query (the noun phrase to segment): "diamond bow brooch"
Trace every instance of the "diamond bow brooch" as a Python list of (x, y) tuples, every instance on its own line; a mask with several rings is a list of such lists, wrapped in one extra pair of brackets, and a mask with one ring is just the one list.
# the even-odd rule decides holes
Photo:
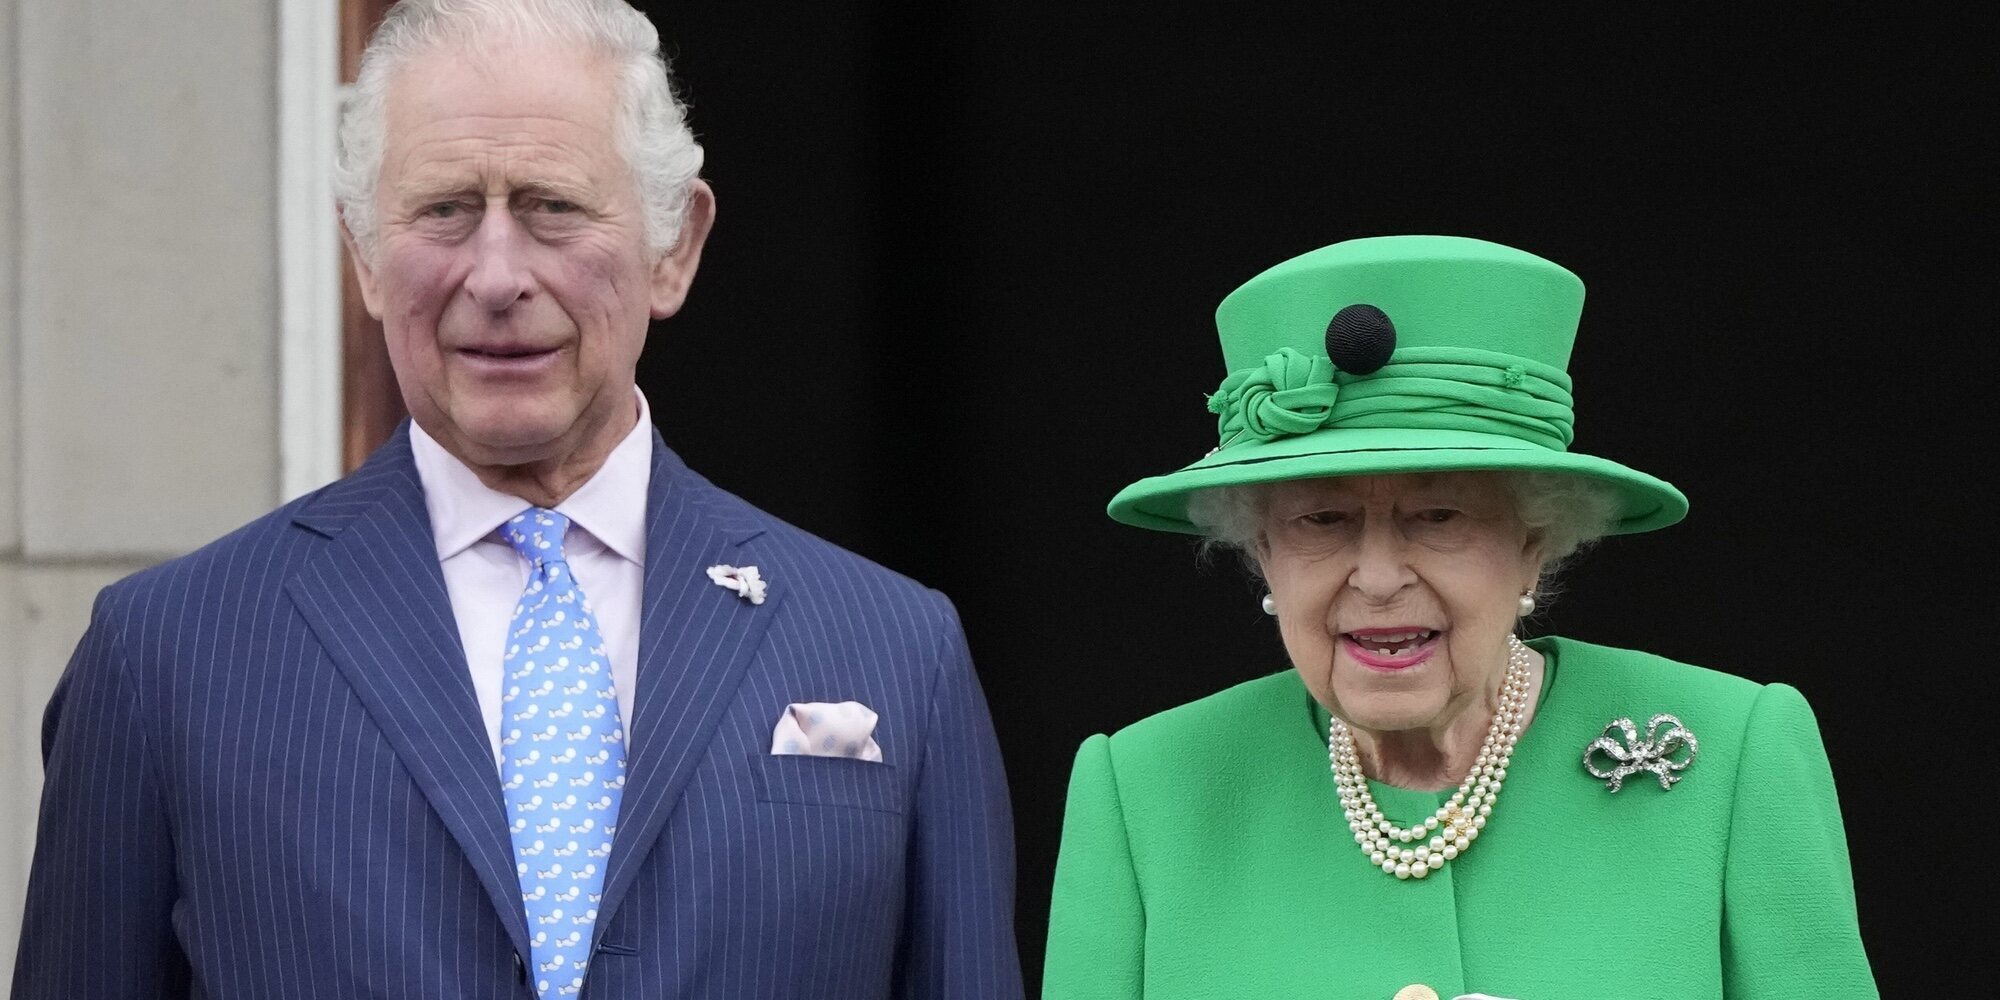
[[(1603, 733), (1586, 747), (1582, 765), (1593, 776), (1606, 781), (1610, 792), (1619, 791), (1625, 778), (1644, 772), (1654, 773), (1663, 789), (1669, 790), (1684, 776), (1680, 773), (1693, 763), (1698, 753), (1698, 740), (1673, 714), (1659, 713), (1650, 718), (1646, 735), (1643, 740), (1631, 718), (1616, 718), (1604, 728)], [(1609, 766), (1608, 771), (1598, 765), (1600, 755)]]

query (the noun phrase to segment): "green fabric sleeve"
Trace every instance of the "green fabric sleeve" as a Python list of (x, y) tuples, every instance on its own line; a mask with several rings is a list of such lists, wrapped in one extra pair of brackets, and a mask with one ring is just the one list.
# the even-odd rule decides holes
[(1725, 874), (1722, 956), (1726, 996), (1731, 1000), (1766, 1000), (1770, 998), (1874, 998), (1879, 996), (1860, 937), (1847, 846), (1830, 766), (1812, 710), (1797, 689), (1775, 683), (1761, 690), (1747, 723), (1731, 821)]
[(1043, 988), (1043, 1000), (1135, 1000), (1143, 996), (1145, 914), (1133, 861), (1108, 738), (1097, 734), (1084, 742), (1077, 753), (1069, 788), (1058, 862), (1054, 878)]

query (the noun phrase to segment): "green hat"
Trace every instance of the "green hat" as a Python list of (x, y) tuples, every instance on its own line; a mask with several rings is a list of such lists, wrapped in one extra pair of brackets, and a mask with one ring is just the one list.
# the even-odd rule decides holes
[(1218, 419), (1220, 442), (1209, 454), (1179, 471), (1139, 481), (1120, 492), (1108, 505), (1111, 518), (1139, 527), (1193, 533), (1185, 508), (1189, 493), (1206, 488), (1337, 476), (1460, 470), (1535, 470), (1584, 476), (1613, 486), (1623, 505), (1614, 533), (1642, 532), (1671, 525), (1686, 515), (1687, 499), (1664, 481), (1610, 461), (1570, 451), (1574, 418), (1568, 364), (1582, 307), (1583, 284), (1571, 271), (1524, 251), (1474, 239), (1438, 236), (1394, 236), (1343, 241), (1285, 261), (1252, 278), (1222, 301), (1215, 316), (1228, 375), (1208, 403)]

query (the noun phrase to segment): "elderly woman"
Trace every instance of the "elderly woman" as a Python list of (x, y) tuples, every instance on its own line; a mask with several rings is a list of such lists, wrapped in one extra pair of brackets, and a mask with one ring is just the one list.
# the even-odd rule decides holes
[(1133, 484), (1110, 503), (1111, 517), (1139, 527), (1196, 534), (1241, 550), (1270, 591), (1263, 599), (1293, 667), (1086, 741), (1075, 759), (1053, 901), (1045, 981), (1046, 998), (1280, 998), (1418, 1000), (1478, 995), (1528, 999), (1875, 997), (1875, 986), (1858, 933), (1845, 841), (1832, 778), (1813, 715), (1800, 693), (1641, 653), (1555, 637), (1517, 638), (1563, 559), (1600, 536), (1665, 528), (1685, 515), (1687, 501), (1667, 482), (1572, 450), (1569, 360), (1584, 289), (1571, 272), (1523, 251), (1460, 237), (1391, 237), (1338, 243), (1273, 267), (1228, 296), (1216, 314), (1229, 375), (1208, 403), (1219, 418), (1220, 446), (1182, 471)]

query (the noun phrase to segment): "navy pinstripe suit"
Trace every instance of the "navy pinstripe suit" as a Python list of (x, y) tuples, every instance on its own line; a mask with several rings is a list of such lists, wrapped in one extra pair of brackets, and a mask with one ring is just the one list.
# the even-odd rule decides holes
[[(497, 774), (461, 651), (405, 430), (353, 474), (200, 550), (107, 587), (48, 709), (43, 732), (47, 780), (13, 993), (17, 998), (482, 998), (531, 996), (520, 964), (530, 952)], [(762, 513), (689, 471), (655, 434), (633, 736), (619, 831), (611, 852), (585, 998), (1020, 997), (1021, 987), (1011, 922), (1013, 861), (1009, 807), (995, 739), (954, 611), (943, 597)], [(768, 754), (772, 729), (788, 702), (853, 699), (876, 709), (884, 763)], [(769, 581), (767, 602), (754, 606), (708, 580), (706, 566), (754, 563)]]

